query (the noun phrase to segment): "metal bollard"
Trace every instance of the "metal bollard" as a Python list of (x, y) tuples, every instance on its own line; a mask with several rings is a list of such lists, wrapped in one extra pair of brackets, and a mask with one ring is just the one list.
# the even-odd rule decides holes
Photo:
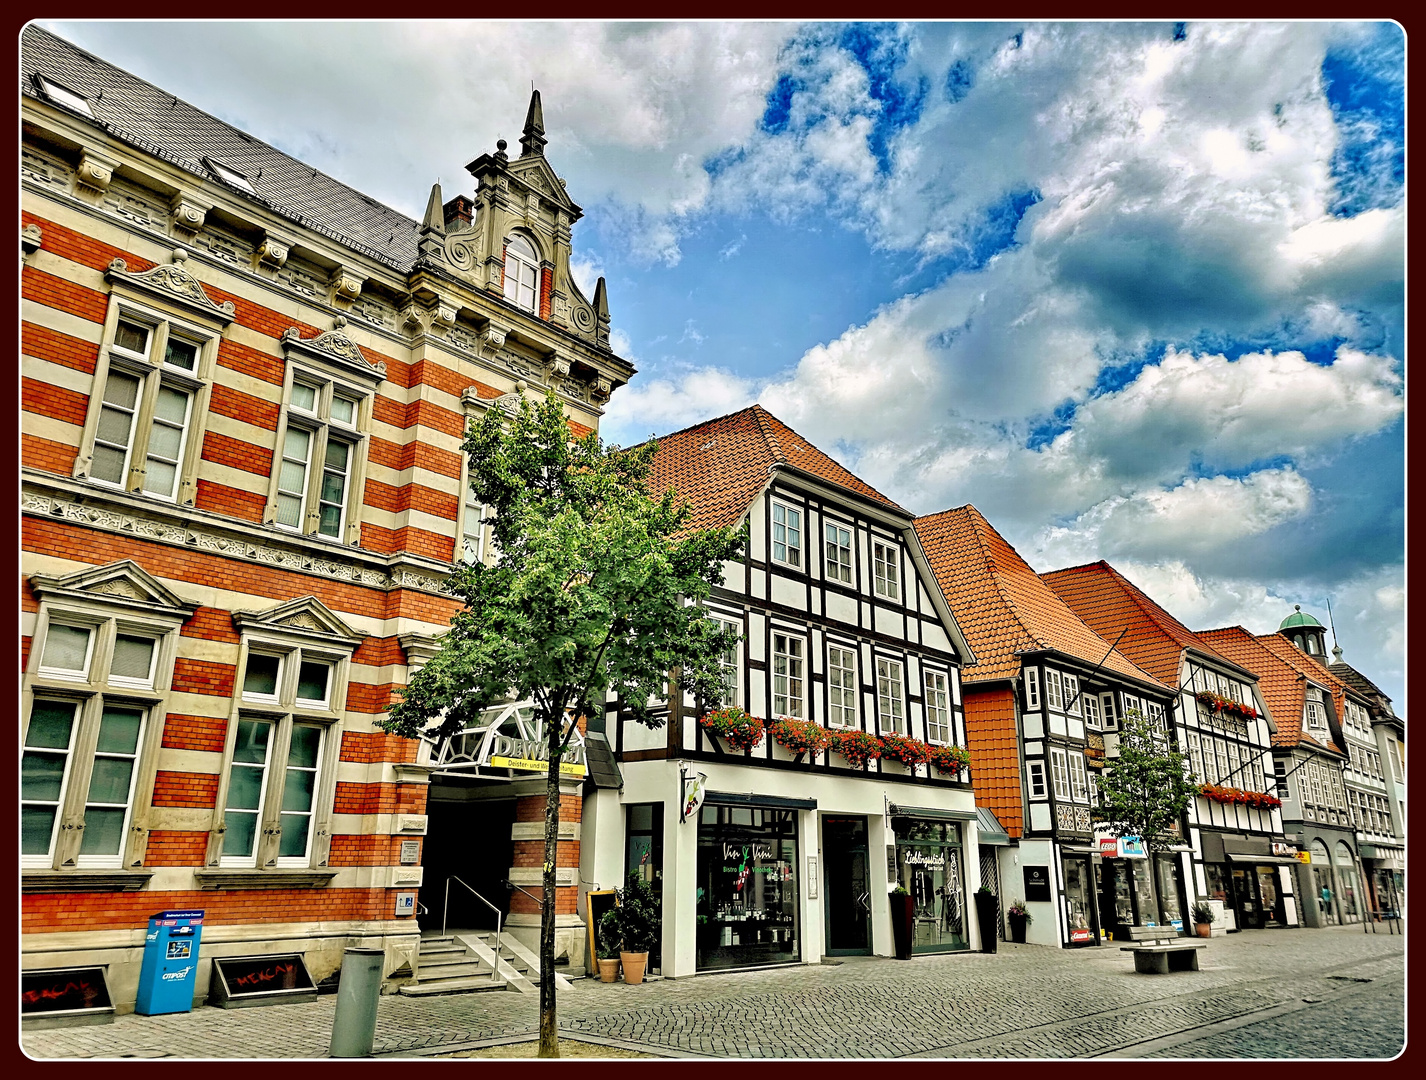
[(329, 1056), (347, 1058), (370, 1056), (373, 1045), (385, 954), (383, 949), (350, 947), (344, 950)]

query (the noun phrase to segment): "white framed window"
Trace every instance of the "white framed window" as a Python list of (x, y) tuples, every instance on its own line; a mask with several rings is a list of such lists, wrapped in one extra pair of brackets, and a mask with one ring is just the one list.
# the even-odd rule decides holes
[(1116, 708), (1115, 696), (1113, 692), (1100, 693), (1100, 700), (1104, 730), (1110, 732), (1117, 731), (1119, 726)]
[(285, 404), (281, 412), (267, 519), (279, 528), (341, 543), (356, 542), (359, 536), (357, 520), (360, 500), (352, 495), (359, 491), (366, 447), (364, 432), (370, 395), (317, 372), (290, 364)]
[(1046, 706), (1057, 711), (1062, 710), (1064, 701), (1062, 693), (1061, 677), (1059, 672), (1046, 668), (1045, 673), (1045, 688)]
[(490, 512), (467, 483), (465, 487), (465, 496), (462, 509), (461, 542), (459, 556), (461, 561), (469, 565), (484, 561), (486, 551), (485, 538), (488, 526), (483, 522)]
[(1186, 731), (1186, 740), (1189, 753), (1191, 770), (1194, 778), (1201, 782), (1205, 782), (1204, 764), (1199, 735), (1197, 731), (1190, 729)]
[(876, 595), (895, 601), (900, 600), (899, 571), (899, 551), (897, 545), (885, 541), (873, 540), (874, 586)]
[(1023, 671), (1026, 700), (1027, 711), (1038, 711), (1040, 707), (1039, 670), (1035, 667), (1025, 667)]
[(1323, 693), (1318, 687), (1307, 687), (1304, 714), (1304, 724), (1311, 731), (1325, 731), (1327, 726), (1325, 708), (1323, 702)]
[[(33, 574), (29, 580), (40, 600), (28, 668), (22, 679), (21, 732), (21, 863), (27, 868), (116, 868), (142, 864), (144, 832), (131, 829), (136, 814), (147, 820), (147, 798), (138, 794), (152, 784), (162, 724), (167, 698), (180, 626), (197, 605), (187, 605), (136, 565), (126, 562), (83, 569), (62, 577)], [(141, 611), (127, 601), (137, 594), (147, 597)], [(110, 582), (122, 584), (110, 594)]]
[(539, 270), (539, 259), (534, 246), (526, 237), (515, 232), (506, 239), (505, 250), (503, 294), (505, 299), (528, 312), (537, 313)]
[(117, 294), (111, 300), (83, 433), (73, 475), (95, 483), (172, 502), (191, 503), (202, 417), (206, 409), (210, 369), (218, 335), (215, 331), (180, 322)]
[(245, 666), (242, 696), (244, 700), (268, 703), (276, 703), (278, 699), (278, 692), (282, 671), (283, 658), (282, 654), (250, 651)]
[(1067, 756), (1070, 769), (1071, 788), (1073, 801), (1081, 803), (1089, 803), (1089, 789), (1084, 757), (1082, 753), (1076, 752), (1069, 752)]
[(1064, 703), (1064, 711), (1069, 715), (1081, 715), (1082, 711), (1078, 680), (1076, 676), (1066, 673), (1063, 677)]
[(1218, 767), (1218, 761), (1214, 747), (1215, 737), (1203, 732), (1201, 736), (1204, 769), (1202, 776), (1207, 783), (1217, 783), (1221, 774)]
[(1160, 729), (1165, 729), (1165, 708), (1161, 703), (1148, 699), (1144, 699), (1144, 715), (1153, 725)]
[(773, 632), (773, 712), (775, 716), (786, 716), (805, 719), (805, 642), (801, 638), (785, 633)]
[(828, 724), (834, 726), (854, 728), (858, 726), (858, 714), (857, 703), (859, 696), (856, 672), (856, 654), (854, 650), (829, 643), (827, 650), (828, 660)]
[(1095, 730), (1100, 730), (1102, 726), (1099, 697), (1092, 693), (1083, 693), (1082, 697), (1085, 721), (1088, 728)]
[(1043, 760), (1030, 758), (1027, 762), (1027, 775), (1029, 791), (1029, 797), (1033, 800), (1043, 800), (1047, 798), (1045, 770)]
[(1123, 696), (1125, 717), (1132, 710), (1138, 711), (1141, 716), (1145, 715), (1141, 699), (1136, 696), (1126, 694)]
[(905, 734), (903, 683), (903, 668), (899, 661), (878, 657), (877, 662), (878, 707), (880, 728), (884, 732)]
[(850, 584), (853, 580), (850, 530), (832, 522), (826, 522), (824, 540), (825, 546), (825, 572), (828, 580)]
[(1059, 748), (1051, 747), (1049, 752), (1055, 797), (1060, 801), (1071, 801), (1071, 794), (1068, 765), (1065, 751)]
[(1231, 772), (1227, 747), (1229, 741), (1214, 735), (1214, 744), (1220, 777), (1225, 784), (1229, 781)]
[(35, 73), (35, 81), (42, 93), (52, 101), (92, 119), (93, 115), (86, 97), (41, 74)]
[(947, 678), (943, 673), (927, 669), (924, 672), (926, 717), (927, 723), (927, 742), (944, 746), (953, 742), (953, 734)]
[(800, 509), (775, 501), (772, 505), (772, 557), (774, 561), (796, 568), (802, 568), (802, 515)]
[[(1238, 780), (1247, 779), (1240, 771), (1243, 763), (1240, 756), (1239, 745), (1233, 741), (1227, 741), (1228, 759), (1228, 776)], [(1234, 785), (1241, 787), (1246, 785), (1240, 782)]]
[[(738, 705), (740, 700), (739, 692), (741, 680), (740, 676), (739, 645), (736, 641), (719, 655), (719, 661), (722, 689), (718, 705), (726, 707)], [(741, 635), (741, 627), (738, 623), (714, 617), (713, 622), (719, 630), (730, 632), (736, 635)]]

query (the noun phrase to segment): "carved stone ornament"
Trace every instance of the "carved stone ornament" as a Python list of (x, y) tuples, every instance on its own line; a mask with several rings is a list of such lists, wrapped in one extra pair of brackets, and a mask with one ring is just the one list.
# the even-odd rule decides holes
[(340, 269), (333, 274), (331, 279), (335, 298), (349, 302), (356, 299), (361, 293), (364, 280), (344, 269)]
[(183, 248), (175, 248), (172, 255), (173, 262), (168, 265), (157, 265), (145, 272), (129, 273), (125, 259), (117, 258), (110, 263), (106, 276), (123, 281), (127, 284), (183, 303), (189, 308), (225, 323), (231, 322), (235, 313), (235, 303), (229, 300), (220, 305), (214, 303), (207, 295), (201, 282), (181, 265), (189, 256)]
[(582, 304), (576, 304), (573, 309), (573, 321), (576, 328), (580, 331), (587, 334), (594, 331), (596, 323), (595, 316), (592, 308)]
[(290, 245), (270, 236), (264, 239), (257, 248), (257, 253), (260, 264), (275, 269), (281, 268), (286, 262), (290, 249)]
[(197, 233), (204, 226), (207, 211), (210, 207), (195, 201), (185, 194), (181, 194), (172, 201), (172, 221), (176, 228), (189, 233)]
[(602, 378), (597, 378), (591, 388), (590, 393), (591, 397), (597, 402), (601, 403), (609, 401), (612, 390), (609, 380)]
[(87, 149), (81, 152), (81, 158), (76, 170), (77, 179), (85, 186), (100, 192), (108, 191), (117, 162), (99, 156)]
[(31, 223), (22, 230), (21, 236), (22, 252), (27, 255), (40, 248), (42, 243), (42, 231), (38, 225)]
[(443, 249), (446, 261), (454, 268), (464, 271), (470, 271), (475, 267), (477, 259), (475, 245), (477, 237), (473, 230), (447, 235)]
[(557, 356), (552, 362), (551, 367), (551, 371), (553, 375), (561, 377), (568, 377), (571, 371), (570, 362), (567, 358)]
[(480, 335), (480, 347), (493, 355), (504, 345), (508, 332), (508, 328), (496, 324), (492, 321), (488, 323)]
[(337, 361), (347, 368), (369, 375), (377, 375), (384, 379), (386, 375), (386, 364), (382, 362), (373, 365), (368, 362), (355, 341), (341, 331), (347, 321), (338, 315), (335, 328), (310, 339), (302, 339), (298, 327), (289, 327), (281, 334), (284, 344), (317, 357)]
[(514, 391), (501, 395), (493, 400), (492, 405), (513, 416), (518, 413), (527, 384), (524, 380), (516, 380)]

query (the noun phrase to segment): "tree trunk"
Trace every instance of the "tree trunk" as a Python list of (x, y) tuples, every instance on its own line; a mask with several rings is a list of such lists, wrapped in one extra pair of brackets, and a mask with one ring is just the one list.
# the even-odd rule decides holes
[(549, 717), (546, 724), (549, 753), (547, 777), (547, 801), (545, 817), (539, 959), (540, 1035), (538, 1056), (542, 1058), (559, 1058), (554, 965), (555, 953), (556, 887), (557, 848), (560, 814), (561, 717)]

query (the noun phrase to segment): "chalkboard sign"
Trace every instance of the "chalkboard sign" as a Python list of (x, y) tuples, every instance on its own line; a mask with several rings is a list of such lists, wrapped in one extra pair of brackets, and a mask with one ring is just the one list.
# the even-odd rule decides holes
[(224, 1008), (230, 1008), (313, 1000), (317, 998), (317, 990), (301, 954), (284, 954), (256, 957), (214, 958), (209, 1003)]
[(1049, 867), (1045, 865), (1025, 865), (1023, 869), (1025, 901), (1047, 901), (1051, 900), (1050, 889)]
[(112, 1006), (103, 967), (80, 968), (27, 971), (21, 973), (21, 1004), (23, 1017), (64, 1013), (77, 1015), (87, 1013), (112, 1015)]
[(597, 972), (597, 931), (600, 919), (616, 906), (616, 890), (607, 890), (591, 891), (586, 894), (586, 917), (588, 934), (589, 964), (588, 970), (592, 973)]

